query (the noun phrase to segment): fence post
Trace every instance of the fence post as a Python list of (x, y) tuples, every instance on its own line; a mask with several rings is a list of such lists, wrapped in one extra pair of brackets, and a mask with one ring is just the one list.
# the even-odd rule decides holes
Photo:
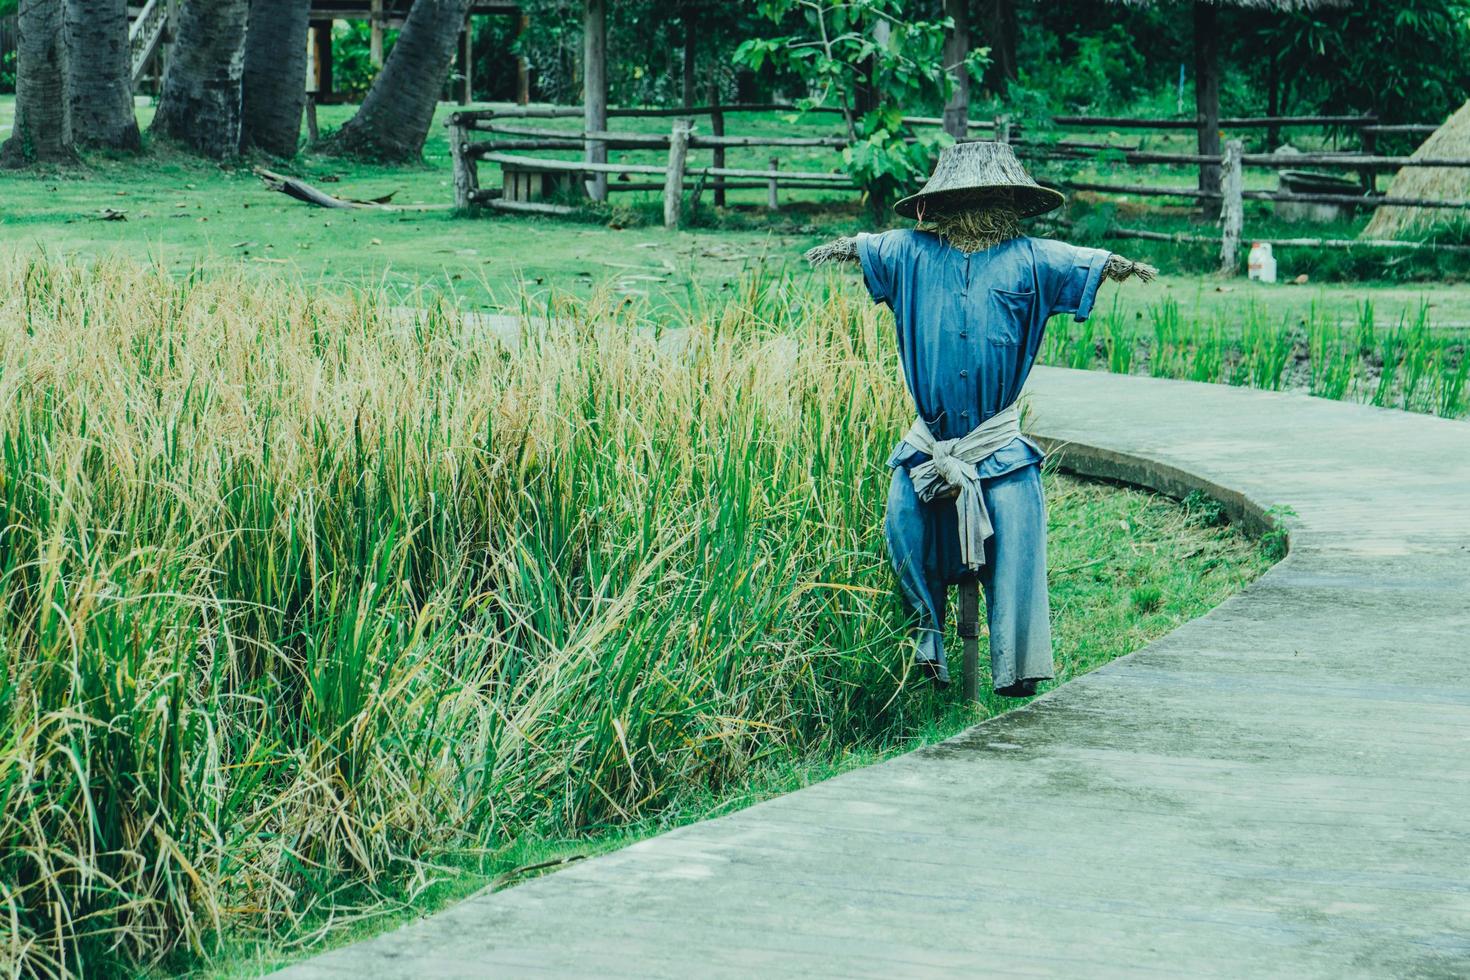
[[(775, 210), (779, 209), (778, 197), (778, 189), (777, 178), (771, 175), (768, 179), (768, 210)], [(779, 159), (775, 157), (769, 158), (769, 170), (775, 172), (779, 167)]]
[(461, 124), (458, 114), (450, 117), (449, 138), (452, 156), (455, 205), (457, 209), (468, 209), (472, 203), (472, 194), (477, 188), (477, 162), (466, 152), (470, 130)]
[(965, 702), (975, 702), (978, 698), (978, 639), (980, 634), (979, 617), (978, 582), (971, 578), (959, 582), (960, 615), (958, 626), (958, 632), (963, 642), (963, 659), (962, 692)]
[(1224, 275), (1234, 276), (1238, 270), (1238, 256), (1243, 230), (1243, 170), (1242, 165), (1243, 141), (1236, 139), (1227, 141), (1222, 163), (1221, 177), (1222, 209), (1222, 243), (1220, 272)]
[[(719, 137), (725, 134), (724, 115), (719, 106), (719, 89), (716, 77), (712, 77), (710, 87), (710, 100), (712, 108), (710, 116), (710, 126), (712, 135)], [(718, 209), (726, 206), (724, 178), (715, 178), (714, 193), (714, 204)], [(712, 152), (713, 167), (718, 169), (726, 166), (725, 146), (715, 146)]]
[(692, 126), (692, 121), (688, 119), (676, 119), (672, 127), (668, 163), (664, 191), (664, 224), (667, 229), (676, 229), (679, 224), (689, 136)]
[(1009, 115), (1002, 114), (994, 117), (994, 123), (995, 141), (1002, 143), (1010, 143), (1010, 131), (1011, 125)]

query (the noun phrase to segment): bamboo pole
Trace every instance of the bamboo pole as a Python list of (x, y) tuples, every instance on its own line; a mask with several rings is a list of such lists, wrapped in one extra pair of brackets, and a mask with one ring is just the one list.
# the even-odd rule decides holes
[(677, 119), (673, 125), (670, 136), (668, 161), (663, 198), (665, 228), (671, 230), (677, 229), (679, 225), (686, 160), (692, 123), (689, 119)]

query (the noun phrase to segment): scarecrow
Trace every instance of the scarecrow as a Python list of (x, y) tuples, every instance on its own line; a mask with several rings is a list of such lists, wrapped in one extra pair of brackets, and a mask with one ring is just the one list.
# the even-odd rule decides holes
[(978, 580), (986, 597), (993, 685), (1001, 696), (1024, 697), (1035, 693), (1036, 682), (1053, 677), (1045, 555), (1046, 523), (1040, 475), (1041, 449), (1021, 433), (1017, 399), (1036, 357), (1048, 317), (1062, 312), (1086, 320), (1102, 278), (1151, 280), (1158, 270), (1105, 251), (1022, 235), (1020, 221), (1060, 207), (1063, 195), (1033, 182), (1005, 143), (974, 141), (947, 147), (923, 190), (896, 203), (897, 214), (917, 219), (918, 227), (842, 238), (806, 252), (809, 263), (852, 262), (860, 265), (871, 296), (894, 311), (902, 371), (918, 415), (887, 461), (892, 473), (885, 524), (887, 542), (902, 594), (918, 616), (917, 661), (939, 685), (949, 682), (943, 638), (947, 585)]

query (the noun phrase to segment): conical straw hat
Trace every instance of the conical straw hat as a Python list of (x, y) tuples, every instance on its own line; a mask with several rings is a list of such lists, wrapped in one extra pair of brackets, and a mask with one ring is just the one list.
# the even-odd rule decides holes
[(1051, 211), (1065, 203), (1063, 195), (1057, 191), (1039, 186), (1028, 174), (1016, 158), (1009, 144), (990, 141), (973, 141), (953, 144), (943, 150), (932, 175), (920, 191), (897, 202), (895, 212), (906, 217), (918, 218), (923, 214), (930, 217), (1009, 200), (1022, 217), (1031, 217)]

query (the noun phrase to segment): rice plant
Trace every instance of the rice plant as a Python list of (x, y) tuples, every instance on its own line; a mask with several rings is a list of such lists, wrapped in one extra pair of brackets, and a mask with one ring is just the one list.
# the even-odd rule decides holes
[(1183, 323), (1178, 302), (1171, 296), (1160, 303), (1151, 305), (1148, 311), (1153, 333), (1153, 344), (1149, 358), (1149, 372), (1153, 377), (1174, 378), (1183, 376), (1188, 339)]
[[(491, 848), (539, 831), (574, 835), (648, 818), (688, 793), (732, 786), (762, 761), (889, 743), (934, 722), (945, 702), (908, 676), (906, 629), (881, 541), (887, 453), (912, 411), (898, 375), (891, 328), (857, 288), (755, 275), (719, 304), (692, 294), (681, 317), (654, 320), (645, 306), (609, 296), (530, 307), (509, 339), (429, 297), (404, 308), (373, 292), (340, 293), (230, 274), (173, 276), (116, 259), (90, 265), (43, 257), (0, 264), (0, 665), (0, 956), (30, 975), (117, 974), (178, 949), (203, 954), (224, 928), (287, 936), (308, 917), (371, 906), (389, 882), (429, 877), (436, 856), (457, 848)], [(1086, 637), (1058, 653), (1063, 671), (1087, 669), (1148, 636), (1126, 619), (1104, 631), (1090, 595), (1115, 588), (1111, 571), (1090, 558), (1056, 570), (1060, 636), (1085, 613)], [(1058, 540), (1086, 556), (1118, 521), (1076, 512), (1065, 497), (1052, 500)]]
[(1136, 332), (1131, 321), (1119, 311), (1116, 296), (1105, 322), (1105, 346), (1108, 368), (1113, 373), (1125, 374), (1130, 373), (1138, 340)]
[[(1300, 387), (1317, 396), (1458, 418), (1470, 414), (1463, 337), (1436, 329), (1426, 305), (1421, 303), (1410, 318), (1406, 311), (1395, 328), (1380, 334), (1371, 299), (1360, 303), (1356, 321), (1349, 326), (1327, 321), (1314, 301), (1302, 319), (1302, 330), (1291, 327), (1291, 316), (1278, 323), (1268, 322), (1262, 309), (1250, 303), (1235, 316), (1185, 323), (1172, 297), (1149, 308), (1151, 336), (1145, 340), (1114, 309), (1104, 317), (1102, 347), (1108, 371), (1133, 374), (1144, 357), (1150, 376), (1278, 390)], [(1077, 334), (1049, 333), (1039, 360), (1076, 368), (1092, 368), (1099, 347), (1089, 320)]]

